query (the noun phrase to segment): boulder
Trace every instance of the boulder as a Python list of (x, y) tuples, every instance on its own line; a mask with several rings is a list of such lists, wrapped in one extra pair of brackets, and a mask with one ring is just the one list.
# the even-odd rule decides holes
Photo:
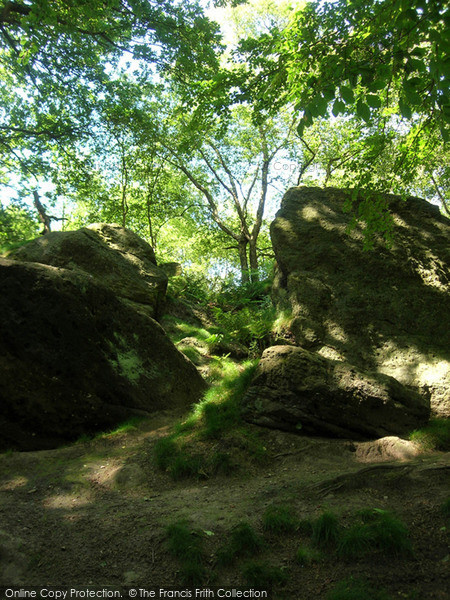
[(386, 437), (371, 441), (357, 443), (355, 450), (355, 457), (358, 462), (376, 463), (394, 461), (408, 461), (420, 455), (422, 450), (417, 443), (394, 436)]
[(55, 232), (40, 237), (10, 253), (9, 258), (29, 262), (35, 262), (87, 273), (97, 281), (108, 287), (119, 297), (146, 312), (155, 319), (160, 319), (168, 281), (166, 273), (156, 265), (155, 256), (152, 247), (133, 232), (117, 225), (103, 224), (94, 224), (75, 231)]
[(157, 322), (119, 297), (113, 284), (113, 290), (99, 283), (98, 279), (78, 269), (73, 270), (0, 258), (0, 449), (36, 449), (49, 448), (87, 434), (108, 430), (131, 416), (163, 409), (185, 409), (199, 399), (206, 386), (192, 363), (176, 349)]
[(440, 214), (438, 207), (418, 198), (403, 199), (392, 195), (381, 196), (381, 202), (392, 217), (393, 242), (389, 248), (382, 239), (376, 238), (372, 248), (364, 249), (364, 229), (358, 225), (349, 230), (354, 213), (346, 211), (352, 192), (330, 188), (326, 189), (299, 187), (288, 190), (271, 228), (271, 236), (278, 266), (274, 286), (274, 301), (280, 309), (292, 311), (291, 329), (296, 344), (327, 358), (345, 362), (364, 372), (388, 375), (430, 400), (433, 413), (439, 416), (450, 416), (450, 346), (447, 341), (450, 328), (450, 243), (450, 220)]
[(416, 392), (407, 388), (392, 377), (376, 372), (363, 372), (345, 362), (331, 360), (303, 348), (291, 346), (274, 346), (264, 352), (251, 385), (244, 399), (243, 417), (256, 424), (288, 431), (330, 435), (340, 437), (360, 438), (381, 437), (393, 434), (405, 434), (427, 422), (429, 415), (429, 403)]

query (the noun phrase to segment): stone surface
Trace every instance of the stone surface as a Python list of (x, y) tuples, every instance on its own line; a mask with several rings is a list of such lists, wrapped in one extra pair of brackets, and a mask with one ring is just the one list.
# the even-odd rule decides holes
[(264, 352), (253, 381), (244, 399), (244, 418), (257, 424), (294, 432), (326, 434), (341, 437), (364, 438), (406, 433), (426, 423), (429, 416), (429, 405), (418, 393), (407, 388), (391, 377), (378, 373), (363, 372), (341, 361), (334, 361), (302, 348), (290, 346), (274, 346)]
[(49, 448), (82, 435), (107, 430), (132, 416), (162, 409), (186, 408), (199, 399), (205, 388), (205, 383), (190, 361), (176, 349), (157, 322), (118, 297), (116, 291), (98, 283), (97, 279), (81, 271), (58, 268), (46, 265), (0, 259), (0, 448), (35, 449)]
[(9, 257), (17, 260), (40, 263), (77, 271), (81, 271), (90, 275), (96, 280), (109, 288), (125, 301), (136, 304), (153, 318), (159, 319), (164, 302), (168, 279), (166, 273), (156, 265), (155, 255), (150, 245), (131, 231), (117, 225), (103, 224), (94, 224), (76, 231), (54, 232), (36, 239), (12, 252)]
[(356, 443), (355, 456), (359, 462), (375, 463), (393, 461), (407, 461), (413, 459), (421, 453), (421, 449), (416, 443), (394, 436), (389, 436), (372, 441)]
[(450, 294), (450, 221), (440, 214), (437, 207), (417, 198), (409, 198), (406, 202), (396, 196), (384, 196), (393, 218), (394, 240), (391, 249), (377, 239), (372, 250), (363, 250), (363, 229), (358, 226), (349, 232), (347, 228), (353, 216), (343, 210), (350, 193), (341, 190), (299, 187), (288, 190), (270, 229), (278, 267), (274, 287), (274, 299), (279, 308), (292, 311), (291, 327), (296, 344), (330, 359), (345, 361), (358, 369), (393, 376), (401, 383), (414, 389), (431, 402), (433, 413), (439, 416), (450, 416)]

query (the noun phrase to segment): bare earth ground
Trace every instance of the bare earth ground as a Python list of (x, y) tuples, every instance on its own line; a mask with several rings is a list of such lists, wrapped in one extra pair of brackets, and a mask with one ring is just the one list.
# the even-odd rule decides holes
[(243, 584), (240, 564), (226, 570), (215, 568), (214, 554), (234, 524), (246, 520), (262, 532), (261, 517), (271, 503), (290, 503), (300, 519), (314, 518), (326, 509), (334, 510), (347, 523), (360, 508), (378, 508), (393, 510), (408, 526), (414, 551), (411, 557), (393, 557), (375, 553), (359, 559), (343, 560), (330, 551), (320, 562), (303, 567), (295, 562), (295, 551), (305, 539), (298, 531), (281, 537), (266, 535), (267, 547), (260, 559), (285, 568), (288, 577), (286, 583), (275, 589), (275, 598), (320, 600), (341, 580), (350, 576), (363, 577), (375, 586), (386, 589), (394, 599), (443, 600), (450, 598), (450, 580), (449, 523), (440, 508), (449, 495), (450, 454), (430, 453), (405, 461), (365, 462), (351, 441), (307, 437), (255, 428), (267, 450), (267, 460), (262, 464), (248, 462), (231, 475), (199, 480), (175, 481), (155, 467), (152, 449), (155, 441), (165, 434), (179, 415), (161, 414), (132, 431), (49, 451), (0, 454), (0, 585), (137, 585), (143, 587), (177, 585), (179, 565), (169, 554), (165, 545), (165, 527), (180, 518), (187, 518), (193, 527), (210, 532), (203, 540), (212, 568), (217, 574), (213, 584), (228, 586)]

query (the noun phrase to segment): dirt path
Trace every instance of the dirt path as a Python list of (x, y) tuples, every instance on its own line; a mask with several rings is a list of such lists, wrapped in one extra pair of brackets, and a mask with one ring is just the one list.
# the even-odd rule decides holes
[[(311, 438), (255, 428), (267, 449), (267, 459), (264, 464), (250, 464), (227, 477), (219, 476), (210, 479), (175, 481), (155, 468), (152, 450), (155, 441), (165, 434), (176, 415), (166, 414), (142, 424), (137, 430), (51, 451), (0, 455), (0, 585), (84, 585), (129, 584), (147, 586), (176, 585), (179, 566), (170, 556), (165, 547), (165, 528), (170, 523), (185, 517), (195, 527), (208, 532), (204, 540), (213, 570), (215, 552), (233, 525), (245, 519), (261, 531), (261, 517), (270, 504), (287, 503), (294, 507), (297, 516), (302, 519), (315, 518), (326, 508), (335, 511), (346, 524), (359, 509), (375, 507), (394, 511), (408, 526), (414, 550), (412, 557), (395, 558), (379, 555), (345, 561), (332, 554), (306, 568), (294, 561), (295, 551), (302, 540), (298, 532), (282, 538), (267, 536), (263, 559), (286, 569), (288, 581), (275, 592), (279, 598), (321, 599), (340, 580), (348, 576), (363, 576), (371, 582), (387, 589), (394, 599), (445, 600), (450, 598), (448, 524), (440, 509), (449, 495), (450, 454), (439, 453), (419, 456), (407, 461), (364, 462), (356, 444), (349, 441)], [(233, 569), (217, 570), (217, 584), (230, 585), (242, 583), (240, 568), (238, 564)]]

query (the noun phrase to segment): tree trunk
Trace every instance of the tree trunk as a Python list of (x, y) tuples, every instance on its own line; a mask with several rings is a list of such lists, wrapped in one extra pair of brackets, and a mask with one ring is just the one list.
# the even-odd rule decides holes
[(256, 241), (252, 239), (249, 243), (250, 268), (251, 270), (251, 282), (258, 282), (259, 280), (258, 261)]
[(238, 249), (240, 262), (241, 276), (241, 282), (243, 285), (249, 283), (250, 279), (249, 268), (247, 255), (247, 251), (248, 239), (241, 239), (239, 242)]
[(39, 219), (43, 225), (43, 229), (42, 234), (44, 235), (50, 233), (51, 227), (51, 217), (47, 214), (45, 209), (40, 200), (37, 190), (33, 190), (34, 203), (35, 207), (39, 215)]

